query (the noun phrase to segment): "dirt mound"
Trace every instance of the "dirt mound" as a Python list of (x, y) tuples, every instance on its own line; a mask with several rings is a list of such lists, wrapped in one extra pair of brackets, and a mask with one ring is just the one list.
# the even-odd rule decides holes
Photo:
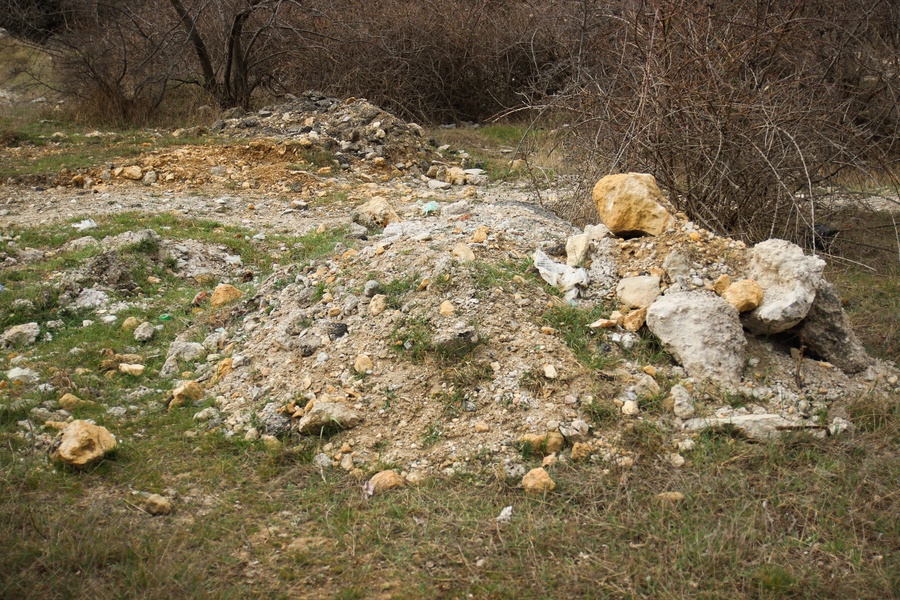
[[(391, 164), (417, 163), (429, 159), (430, 149), (421, 126), (402, 120), (363, 99), (350, 98), (344, 101), (309, 91), (300, 97), (293, 97), (284, 104), (264, 108), (255, 113), (237, 116), (217, 122), (212, 129), (237, 138), (272, 138), (291, 141), (310, 151), (332, 152), (340, 164), (349, 165), (351, 160), (365, 159), (370, 160), (381, 158)], [(426, 162), (422, 166), (427, 170)]]
[[(322, 461), (350, 471), (379, 464), (398, 464), (407, 475), (498, 468), (501, 474), (520, 477), (522, 452), (543, 452), (556, 435), (566, 447), (578, 443), (581, 456), (625, 466), (637, 460), (667, 460), (692, 434), (687, 424), (693, 415), (734, 424), (770, 422), (781, 431), (799, 429), (822, 434), (843, 428), (841, 401), (860, 391), (891, 368), (880, 363), (861, 375), (849, 376), (827, 363), (804, 356), (795, 341), (751, 338), (742, 382), (728, 390), (690, 377), (643, 327), (632, 333), (618, 326), (604, 331), (586, 324), (617, 309), (614, 287), (621, 278), (654, 271), (677, 249), (686, 268), (677, 285), (710, 291), (721, 275), (738, 275), (745, 267), (749, 251), (740, 243), (698, 229), (685, 219), (659, 237), (624, 240), (602, 235), (592, 242), (587, 269), (591, 280), (574, 303), (565, 301), (536, 275), (531, 256), (536, 247), (551, 253), (579, 230), (527, 203), (463, 203), (441, 206), (437, 216), (420, 216), (392, 224), (366, 242), (304, 268), (283, 267), (261, 286), (233, 331), (237, 367), (212, 388), (231, 435), (252, 436), (265, 433), (296, 435), (297, 420), (319, 403), (347, 406), (362, 422), (344, 431), (338, 426), (323, 432)], [(651, 421), (667, 432), (667, 449), (652, 457), (634, 454), (627, 443), (630, 427), (639, 421)], [(665, 399), (687, 393), (689, 409), (673, 414)], [(408, 217), (416, 213), (401, 204), (396, 210)]]

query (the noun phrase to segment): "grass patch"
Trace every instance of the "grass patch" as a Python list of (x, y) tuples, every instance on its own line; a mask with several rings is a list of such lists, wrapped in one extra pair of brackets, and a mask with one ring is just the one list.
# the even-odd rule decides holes
[(431, 323), (423, 317), (410, 317), (400, 322), (391, 335), (392, 347), (413, 362), (421, 362), (430, 350), (433, 336)]
[(605, 336), (587, 326), (592, 322), (609, 315), (611, 311), (603, 305), (597, 305), (588, 309), (566, 306), (560, 306), (552, 308), (543, 314), (541, 322), (554, 328), (559, 332), (567, 346), (572, 350), (578, 360), (587, 368), (592, 370), (601, 371), (614, 365), (618, 360), (609, 345), (605, 343)]
[(381, 289), (380, 293), (386, 296), (387, 307), (394, 310), (398, 310), (402, 308), (407, 295), (412, 291), (416, 289), (420, 281), (419, 275), (414, 273), (398, 277), (393, 279), (389, 282), (381, 285)]
[[(429, 132), (437, 141), (439, 145), (450, 144), (451, 152), (463, 150), (471, 157), (466, 166), (484, 168), (492, 180), (524, 179), (544, 185), (566, 169), (559, 143), (559, 137), (556, 131), (545, 129), (532, 129), (522, 123), (495, 123), (477, 127), (462, 127), (451, 129), (434, 129)], [(527, 159), (526, 163), (513, 169), (511, 163), (517, 159)]]
[[(864, 199), (874, 192), (869, 181), (869, 188), (857, 206), (843, 209), (827, 217), (829, 225), (838, 231), (824, 249), (828, 263), (826, 278), (837, 286), (854, 330), (871, 355), (896, 362), (900, 361), (900, 325), (894, 315), (900, 314), (900, 257), (897, 214), (867, 210)], [(889, 193), (887, 197), (896, 199), (896, 193)]]
[(50, 112), (43, 116), (35, 114), (36, 109), (18, 109), (14, 112), (0, 117), (0, 144), (12, 150), (0, 153), (0, 178), (5, 181), (8, 177), (28, 183), (35, 183), (52, 179), (66, 171), (75, 171), (112, 164), (121, 165), (142, 154), (172, 147), (218, 145), (223, 141), (215, 136), (175, 137), (161, 134), (156, 130), (106, 129), (100, 136), (90, 135), (96, 128), (61, 118)]
[[(185, 414), (167, 414), (133, 425), (153, 428), (154, 435), (129, 441), (115, 460), (86, 473), (42, 469), (38, 458), (0, 464), (0, 475), (10, 493), (0, 496), (0, 588), (4, 596), (28, 598), (85, 596), (233, 598), (264, 594), (271, 597), (365, 597), (372, 589), (441, 597), (577, 597), (886, 598), (898, 594), (898, 499), (893, 492), (900, 470), (887, 454), (863, 451), (861, 438), (846, 439), (843, 443), (792, 441), (770, 445), (748, 445), (719, 434), (702, 436), (689, 464), (677, 471), (643, 459), (625, 477), (604, 475), (602, 466), (558, 466), (551, 471), (558, 489), (543, 498), (527, 498), (520, 490), (479, 474), (442, 478), (364, 500), (357, 481), (334, 470), (320, 471), (288, 450), (274, 457), (256, 445), (226, 440), (214, 434), (189, 440), (182, 434), (191, 426)], [(173, 516), (152, 518), (141, 512), (130, 488), (151, 491), (173, 490), (178, 493)], [(687, 499), (678, 505), (662, 505), (655, 496), (663, 491), (682, 491)], [(639, 448), (652, 449), (652, 430), (632, 433)], [(494, 519), (504, 506), (513, 506), (512, 522), (499, 525)], [(423, 443), (442, 438), (438, 426), (423, 433)]]

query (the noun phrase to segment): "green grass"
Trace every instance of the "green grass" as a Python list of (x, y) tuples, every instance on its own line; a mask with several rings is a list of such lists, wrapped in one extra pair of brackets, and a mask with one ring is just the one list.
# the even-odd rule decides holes
[[(678, 471), (641, 459), (633, 470), (604, 475), (602, 465), (550, 469), (558, 489), (544, 498), (527, 498), (520, 490), (482, 474), (453, 476), (364, 500), (357, 481), (329, 469), (322, 474), (307, 462), (313, 450), (304, 446), (272, 455), (256, 444), (228, 441), (215, 433), (187, 439), (183, 435), (192, 425), (186, 410), (137, 421), (118, 433), (125, 442), (116, 457), (87, 472), (45, 469), (41, 457), (24, 453), (25, 461), (3, 462), (0, 476), (7, 492), (0, 497), (0, 591), (5, 597), (54, 598), (86, 596), (230, 598), (265, 595), (272, 597), (369, 597), (372, 590), (404, 596), (528, 598), (556, 597), (749, 598), (893, 597), (900, 591), (896, 484), (900, 471), (889, 454), (869, 451), (865, 433), (836, 442), (793, 439), (769, 445), (749, 445), (720, 434), (702, 435), (688, 465)], [(130, 489), (159, 492), (171, 487), (179, 494), (173, 516), (152, 518), (141, 512)], [(649, 453), (656, 443), (652, 428), (631, 434), (630, 447)], [(654, 496), (664, 491), (681, 491), (687, 499), (674, 507), (660, 504)], [(493, 519), (505, 505), (513, 505), (512, 522), (498, 525)], [(423, 443), (441, 437), (438, 425), (424, 433)], [(133, 439), (130, 433), (151, 427), (155, 435)]]
[(566, 345), (572, 350), (578, 360), (587, 368), (599, 371), (613, 366), (618, 360), (612, 351), (604, 348), (605, 336), (587, 325), (601, 318), (608, 317), (610, 310), (601, 304), (585, 309), (568, 306), (555, 307), (545, 312), (541, 319), (542, 323), (557, 329)]
[[(161, 408), (165, 392), (124, 400), (138, 383), (123, 375), (99, 373), (104, 347), (120, 351), (136, 342), (117, 326), (79, 326), (86, 313), (62, 311), (52, 272), (72, 269), (100, 251), (62, 252), (41, 262), (2, 269), (2, 325), (59, 317), (65, 326), (31, 348), (17, 349), (57, 390), (44, 392), (33, 386), (6, 386), (0, 395), (0, 598), (366, 598), (370, 597), (503, 598), (886, 598), (900, 596), (900, 498), (899, 494), (900, 399), (878, 388), (845, 407), (858, 431), (822, 441), (799, 436), (768, 444), (750, 444), (720, 432), (700, 434), (683, 468), (674, 469), (659, 457), (670, 451), (667, 426), (650, 420), (630, 422), (614, 434), (614, 442), (637, 458), (632, 470), (607, 462), (576, 464), (561, 462), (549, 470), (558, 488), (544, 497), (531, 497), (494, 475), (495, 465), (364, 499), (360, 481), (338, 469), (319, 470), (310, 463), (324, 441), (288, 436), (281, 452), (202, 428), (191, 417), (213, 400), (167, 412)], [(338, 242), (349, 244), (341, 230), (301, 237), (268, 235), (263, 243), (250, 242), (253, 231), (209, 221), (129, 213), (96, 218), (100, 227), (87, 233), (98, 238), (148, 226), (171, 239), (201, 239), (241, 256), (246, 266), (263, 277), (275, 262), (301, 264), (331, 254)], [(123, 249), (141, 285), (132, 293), (148, 306), (122, 312), (165, 325), (141, 351), (151, 373), (160, 368), (165, 347), (182, 330), (201, 340), (218, 314), (208, 309), (191, 310), (190, 300), (203, 286), (177, 279), (151, 258), (157, 248), (151, 243)], [(73, 411), (76, 418), (91, 418), (113, 430), (122, 445), (113, 456), (91, 469), (77, 471), (47, 464), (44, 450), (19, 434), (32, 406), (53, 402), (66, 390), (98, 404)], [(474, 386), (490, 384), (484, 339), (459, 355), (440, 358), (433, 348), (433, 325), (422, 317), (409, 316), (392, 335), (400, 353), (440, 371), (447, 414), (420, 432), (425, 447), (446, 439), (445, 420), (456, 418)], [(640, 364), (669, 360), (655, 339), (644, 335), (631, 353), (604, 349), (605, 334), (586, 327), (609, 308), (553, 308), (541, 320), (556, 329), (584, 366), (599, 374), (625, 357)], [(876, 331), (863, 339), (882, 356), (891, 356), (895, 274), (871, 277), (848, 272), (848, 310), (857, 323), (871, 323)], [(516, 275), (533, 280), (525, 262), (476, 264), (447, 286), (473, 282), (476, 289), (517, 289)], [(53, 250), (80, 234), (63, 223), (58, 227), (4, 229), (20, 246)], [(175, 513), (153, 518), (142, 511), (135, 491), (173, 495)], [(597, 427), (620, 421), (616, 405), (599, 393), (584, 410)], [(401, 277), (387, 284), (394, 303), (401, 307), (418, 281)], [(681, 491), (687, 500), (675, 505), (662, 505), (655, 496), (664, 491)], [(381, 388), (385, 409), (404, 401), (384, 381)], [(124, 419), (109, 416), (107, 406), (137, 405)], [(513, 506), (513, 519), (504, 525), (494, 520), (504, 506)], [(14, 299), (29, 299), (34, 307), (10, 311)], [(670, 382), (663, 380), (660, 397), (647, 402), (651, 415)], [(539, 466), (539, 456), (528, 456), (526, 467)], [(148, 273), (160, 277), (160, 284), (145, 284)], [(504, 144), (506, 132), (486, 132)]]
[[(151, 130), (124, 130), (104, 131), (113, 134), (100, 137), (86, 137), (95, 128), (56, 118), (23, 121), (19, 115), (0, 117), (0, 142), (8, 148), (39, 148), (40, 152), (35, 157), (27, 152), (0, 152), (0, 177), (4, 182), (8, 178), (29, 181), (55, 177), (65, 169), (72, 171), (80, 169), (99, 167), (109, 164), (119, 164), (149, 151), (184, 145), (202, 146), (222, 143), (216, 136), (174, 138), (166, 135), (159, 135)], [(53, 137), (56, 132), (63, 133), (65, 137)]]
[[(557, 132), (545, 129), (530, 129), (527, 125), (520, 123), (493, 123), (476, 128), (468, 127), (429, 130), (429, 134), (437, 140), (440, 145), (449, 144), (452, 151), (464, 150), (472, 159), (466, 167), (475, 166), (485, 169), (491, 180), (527, 179), (542, 186), (556, 178), (557, 173), (564, 169), (565, 165), (559, 145)], [(513, 170), (510, 165), (511, 160), (527, 158), (529, 168), (518, 168)]]
[(858, 336), (870, 354), (892, 361), (900, 361), (900, 326), (896, 317), (900, 312), (900, 266), (885, 271), (873, 273), (858, 269), (832, 269), (827, 278), (837, 285), (847, 304), (845, 309)]
[(409, 293), (416, 289), (421, 279), (418, 274), (414, 273), (397, 277), (386, 283), (381, 285), (381, 289), (380, 293), (386, 296), (387, 302), (387, 307), (394, 310), (399, 310), (403, 305)]
[[(132, 285), (125, 291), (110, 291), (111, 300), (138, 301), (143, 307), (130, 307), (118, 313), (118, 320), (111, 325), (102, 324), (97, 314), (87, 309), (78, 310), (60, 300), (70, 292), (58, 283), (60, 272), (73, 269), (100, 252), (100, 248), (71, 252), (60, 251), (60, 246), (70, 239), (81, 236), (65, 222), (56, 226), (37, 228), (12, 228), (2, 232), (22, 247), (33, 247), (57, 253), (50, 258), (34, 263), (11, 266), (0, 271), (0, 281), (4, 282), (3, 304), (0, 308), (0, 331), (10, 326), (34, 321), (40, 324), (42, 338), (34, 347), (18, 349), (25, 357), (28, 365), (56, 387), (56, 392), (46, 393), (33, 386), (12, 385), (0, 392), (3, 423), (12, 423), (23, 418), (29, 409), (43, 402), (53, 402), (64, 393), (71, 392), (83, 399), (96, 402), (98, 406), (75, 409), (74, 417), (104, 418), (106, 407), (124, 405), (122, 396), (141, 384), (167, 386), (156, 378), (163, 364), (168, 344), (181, 332), (190, 331), (191, 341), (202, 341), (223, 318), (216, 309), (193, 307), (191, 301), (198, 292), (208, 289), (213, 282), (182, 279), (169, 270), (170, 264), (160, 256), (161, 243), (152, 239), (124, 246), (117, 250)], [(249, 242), (252, 231), (208, 221), (180, 219), (167, 214), (148, 215), (121, 213), (97, 218), (98, 228), (89, 231), (98, 239), (126, 231), (153, 228), (167, 239), (201, 239), (241, 256), (246, 267), (264, 276), (276, 261), (286, 258), (302, 266), (304, 262), (328, 254), (339, 241), (347, 242), (341, 229), (301, 237), (289, 236), (268, 236), (262, 244)], [(109, 348), (113, 353), (125, 353), (127, 347), (134, 347), (144, 358), (147, 373), (138, 380), (116, 372), (105, 374), (99, 370)], [(121, 329), (122, 321), (133, 316), (139, 320), (162, 325), (151, 341), (142, 345), (135, 342), (131, 332)], [(275, 249), (284, 246), (289, 248), (288, 257), (279, 257)], [(60, 327), (48, 330), (46, 323), (50, 320), (60, 321)], [(177, 372), (194, 369), (191, 363), (181, 363)], [(93, 325), (82, 327), (83, 319), (95, 320)], [(3, 242), (2, 250), (11, 251), (8, 240)], [(14, 309), (17, 300), (31, 302)], [(154, 284), (147, 280), (152, 275), (158, 279)], [(76, 355), (68, 351), (74, 348), (81, 350)], [(53, 339), (42, 339), (49, 331)]]

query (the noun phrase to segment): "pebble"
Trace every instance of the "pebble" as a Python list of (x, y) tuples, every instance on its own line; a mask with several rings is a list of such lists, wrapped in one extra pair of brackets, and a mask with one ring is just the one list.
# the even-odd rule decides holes
[(150, 323), (145, 321), (137, 326), (134, 330), (133, 336), (136, 341), (141, 343), (146, 342), (153, 338), (156, 332), (155, 327)]
[(361, 374), (369, 372), (373, 370), (374, 366), (373, 362), (369, 356), (365, 354), (361, 354), (356, 357), (354, 364), (354, 369), (357, 373)]
[(385, 470), (376, 474), (370, 479), (369, 484), (372, 494), (377, 495), (385, 492), (389, 490), (405, 486), (405, 481), (396, 470)]
[(681, 502), (685, 500), (686, 498), (684, 494), (680, 492), (674, 491), (675, 492), (669, 491), (671, 492), (664, 492), (657, 494), (656, 498), (663, 504), (676, 504)]
[(551, 364), (546, 364), (543, 368), (543, 372), (544, 376), (548, 379), (555, 379), (559, 376), (556, 367)]
[(689, 451), (694, 448), (696, 443), (693, 439), (688, 438), (679, 442), (677, 445), (678, 449), (682, 451)]
[(376, 294), (372, 299), (369, 304), (368, 311), (370, 315), (374, 316), (378, 316), (386, 310), (387, 306), (387, 297), (382, 294)]
[(352, 470), (354, 466), (353, 458), (351, 454), (347, 454), (342, 457), (340, 462), (340, 466), (343, 470), (348, 471)]
[(459, 243), (452, 251), (452, 255), (460, 260), (464, 262), (470, 262), (475, 260), (475, 255), (471, 248), (467, 244), (463, 243)]
[(118, 367), (119, 371), (126, 374), (137, 377), (143, 375), (145, 371), (146, 367), (141, 364), (135, 364), (121, 363)]
[(12, 383), (19, 382), (27, 384), (36, 382), (40, 379), (38, 373), (30, 369), (26, 368), (15, 367), (7, 372), (7, 379)]
[(539, 495), (544, 494), (555, 489), (556, 484), (543, 467), (538, 467), (528, 472), (523, 478), (521, 483), (526, 494), (533, 495)]
[(580, 442), (576, 442), (573, 446), (571, 452), (571, 459), (575, 462), (580, 462), (589, 459), (591, 454), (591, 448), (589, 444)]
[(158, 494), (152, 494), (144, 501), (144, 508), (146, 512), (154, 516), (168, 515), (173, 511), (170, 499)]
[(668, 462), (675, 468), (679, 468), (683, 466), (686, 462), (684, 458), (679, 454), (675, 453), (670, 453), (667, 457)]
[(439, 312), (441, 316), (452, 316), (457, 312), (452, 302), (448, 300), (444, 300), (441, 304), (439, 308)]

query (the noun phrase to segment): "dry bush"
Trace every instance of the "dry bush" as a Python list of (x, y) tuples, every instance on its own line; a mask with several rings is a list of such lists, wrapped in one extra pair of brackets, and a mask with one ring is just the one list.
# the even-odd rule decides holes
[[(848, 171), (864, 172), (871, 168), (883, 173), (898, 156), (898, 141), (900, 76), (896, 62), (900, 13), (892, 3), (760, 2), (748, 0), (717, 2), (649, 0), (622, 4), (614, 10), (573, 1), (572, 15), (582, 14), (581, 35), (568, 33), (569, 87), (562, 93), (536, 101), (546, 109), (565, 110), (573, 120), (579, 144), (599, 159), (587, 183), (608, 172), (639, 171), (654, 173), (677, 206), (707, 228), (753, 240), (776, 236), (801, 241), (817, 222), (816, 207), (821, 190)], [(570, 217), (585, 217), (580, 201), (566, 206)]]
[(141, 125), (153, 116), (173, 87), (176, 70), (181, 63), (181, 54), (177, 39), (168, 30), (148, 26), (159, 12), (162, 6), (157, 2), (137, 3), (67, 2), (65, 21), (52, 31), (52, 35), (43, 47), (52, 57), (53, 73), (35, 73), (35, 77), (73, 100), (71, 104), (74, 115), (86, 121), (122, 125)]
[[(896, 173), (900, 120), (900, 9), (890, 0), (835, 2), (818, 0), (629, 0), (612, 5), (584, 0), (447, 0), (438, 8), (409, 0), (220, 0), (58, 0), (67, 16), (42, 35), (55, 54), (60, 87), (76, 97), (91, 115), (135, 124), (153, 116), (179, 85), (192, 84), (218, 107), (251, 106), (282, 94), (316, 88), (337, 96), (364, 96), (405, 117), (424, 121), (483, 120), (499, 114), (546, 118), (546, 127), (572, 133), (561, 155), (577, 151), (581, 156), (584, 188), (608, 172), (643, 171), (654, 173), (677, 207), (707, 228), (753, 240), (775, 236), (803, 241), (821, 218), (823, 189), (833, 195), (847, 175)], [(559, 210), (576, 222), (596, 218), (583, 190)], [(5, 0), (34, 8), (37, 0)], [(563, 115), (570, 127), (557, 127)]]
[(437, 8), (426, 3), (401, 0), (367, 2), (342, 1), (320, 3), (314, 18), (308, 18), (295, 28), (322, 34), (316, 39), (307, 38), (309, 44), (281, 78), (286, 88), (293, 91), (312, 88), (338, 95), (361, 95), (409, 118), (431, 121), (482, 120), (524, 100), (523, 91), (532, 87), (559, 58), (554, 29), (545, 26), (548, 6), (514, 0), (447, 0)]

